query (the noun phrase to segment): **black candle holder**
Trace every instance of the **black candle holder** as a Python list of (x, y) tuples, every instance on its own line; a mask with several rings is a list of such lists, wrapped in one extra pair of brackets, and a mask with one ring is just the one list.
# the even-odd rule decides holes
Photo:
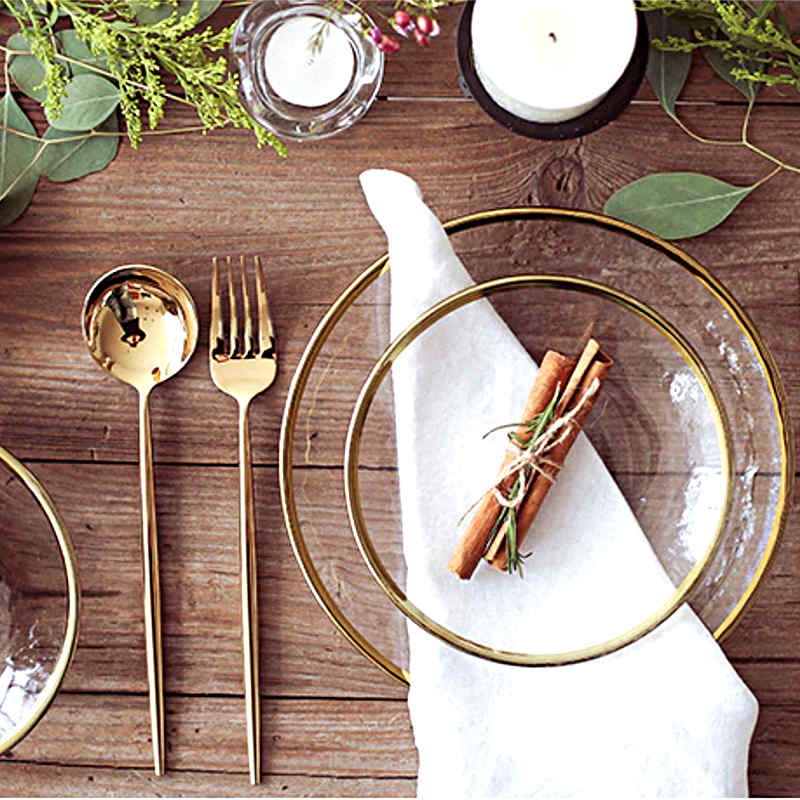
[(588, 134), (600, 128), (617, 118), (628, 105), (638, 90), (646, 71), (649, 47), (649, 38), (645, 17), (641, 10), (637, 12), (637, 35), (633, 53), (628, 65), (623, 73), (600, 103), (577, 117), (556, 123), (545, 123), (535, 122), (519, 117), (500, 106), (489, 94), (478, 77), (473, 58), (471, 28), (474, 0), (468, 0), (461, 15), (457, 39), (457, 54), (461, 74), (460, 83), (464, 95), (475, 100), (486, 113), (502, 126), (518, 134), (536, 139), (551, 140), (574, 138)]

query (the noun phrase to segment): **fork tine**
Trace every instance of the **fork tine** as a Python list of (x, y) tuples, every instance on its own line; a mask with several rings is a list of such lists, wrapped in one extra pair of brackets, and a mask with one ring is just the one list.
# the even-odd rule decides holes
[(242, 355), (246, 357), (251, 356), (254, 347), (253, 336), (253, 330), (250, 306), (250, 302), (246, 269), (246, 262), (243, 254), (240, 258), (242, 285), (244, 331), (243, 350)]
[(221, 305), (219, 286), (219, 265), (217, 257), (213, 257), (212, 260), (213, 269), (212, 273), (211, 304), (210, 345), (212, 355), (218, 351), (222, 346), (223, 329), (222, 328)]
[(228, 286), (230, 309), (230, 320), (229, 318), (230, 329), (229, 333), (230, 339), (230, 355), (233, 356), (237, 354), (238, 348), (238, 330), (236, 300), (232, 269), (232, 264), (230, 256), (226, 257), (228, 277)]
[(263, 356), (266, 353), (273, 350), (274, 342), (274, 333), (271, 318), (269, 312), (267, 294), (265, 288), (262, 266), (260, 256), (257, 255), (254, 257), (256, 269), (256, 285), (258, 301), (259, 315), (259, 355)]

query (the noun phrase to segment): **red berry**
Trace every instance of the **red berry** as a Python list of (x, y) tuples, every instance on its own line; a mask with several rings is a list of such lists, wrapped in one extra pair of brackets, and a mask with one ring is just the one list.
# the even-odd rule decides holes
[(383, 52), (389, 54), (396, 52), (400, 49), (400, 44), (394, 39), (384, 34), (381, 41), (377, 46)]
[(418, 27), (414, 32), (414, 37), (417, 43), (421, 46), (427, 46), (429, 43), (428, 37), (424, 35)]
[(407, 28), (411, 23), (411, 18), (409, 14), (405, 11), (401, 10), (394, 11), (394, 20), (395, 24), (401, 28)]
[(377, 45), (381, 42), (383, 35), (379, 28), (375, 26), (368, 30), (368, 35), (371, 40)]
[(417, 28), (421, 33), (425, 35), (429, 35), (433, 33), (434, 28), (434, 24), (431, 19), (423, 15), (417, 16), (416, 24)]

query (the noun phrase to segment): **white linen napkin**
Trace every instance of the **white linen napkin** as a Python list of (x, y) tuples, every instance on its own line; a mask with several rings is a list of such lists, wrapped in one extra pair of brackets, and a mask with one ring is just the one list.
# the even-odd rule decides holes
[[(482, 440), (482, 434), (500, 422), (516, 420), (530, 389), (537, 367), (487, 300), (479, 300), (434, 325), (392, 367), (407, 594), (425, 612), (453, 630), (497, 647), (535, 652), (556, 652), (596, 643), (632, 627), (671, 595), (670, 583), (618, 488), (584, 434), (579, 437), (557, 482), (543, 504), (528, 543), (533, 550), (524, 581), (481, 566), (470, 581), (461, 581), (444, 568), (460, 533), (454, 525), (463, 512), (491, 484), (504, 451), (504, 436)], [(610, 793), (632, 796), (747, 796), (747, 752), (758, 711), (757, 702), (699, 619), (687, 605), (648, 636), (618, 652), (593, 661), (561, 667), (527, 668), (491, 663), (453, 649), (408, 623), (411, 683), (408, 702), (419, 758), (418, 796), (424, 798), (515, 797), (566, 797)], [(390, 255), (392, 337), (436, 301), (472, 283), (437, 219), (424, 204), (418, 186), (404, 174), (371, 169), (360, 176), (369, 207), (387, 235)]]

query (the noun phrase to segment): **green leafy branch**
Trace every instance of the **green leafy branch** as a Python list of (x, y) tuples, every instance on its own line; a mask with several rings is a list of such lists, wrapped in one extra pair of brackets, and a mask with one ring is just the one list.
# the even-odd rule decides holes
[[(145, 135), (201, 131), (230, 126), (252, 130), (259, 147), (269, 143), (280, 155), (285, 155), (285, 145), (249, 117), (238, 99), (238, 76), (229, 72), (225, 52), (235, 25), (216, 31), (196, 27), (220, 7), (222, 0), (0, 0), (0, 11), (15, 19), (19, 28), (1, 47), (6, 91), (0, 105), (0, 226), (14, 220), (28, 205), (40, 175), (55, 180), (70, 180), (103, 168), (116, 156), (119, 138), (126, 136), (135, 148)], [(41, 138), (12, 95), (9, 76), (22, 93), (41, 103), (49, 126)], [(201, 124), (176, 128), (158, 128), (169, 100), (193, 107)], [(125, 124), (120, 132), (118, 109)], [(175, 84), (175, 90), (167, 90), (168, 83)]]
[[(786, 162), (757, 146), (750, 140), (749, 129), (757, 95), (762, 85), (789, 84), (800, 90), (800, 49), (794, 44), (791, 30), (777, 3), (765, 2), (757, 4), (735, 0), (639, 0), (639, 4), (646, 12), (651, 44), (647, 70), (648, 80), (666, 113), (681, 130), (699, 143), (721, 147), (747, 149), (771, 163), (772, 169), (750, 186), (736, 186), (708, 175), (691, 172), (659, 173), (647, 176), (625, 186), (610, 197), (605, 206), (606, 213), (637, 225), (670, 240), (700, 235), (714, 228), (726, 219), (746, 196), (782, 171), (800, 172), (800, 167)], [(739, 138), (728, 140), (710, 139), (695, 132), (678, 116), (676, 104), (690, 72), (693, 52), (699, 49), (717, 75), (737, 89), (747, 101)]]

